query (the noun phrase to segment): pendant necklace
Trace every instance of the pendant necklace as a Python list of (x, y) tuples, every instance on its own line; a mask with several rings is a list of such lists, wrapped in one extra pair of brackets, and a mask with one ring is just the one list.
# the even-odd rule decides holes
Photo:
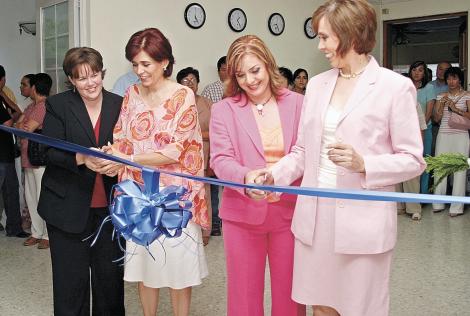
[(265, 105), (271, 100), (272, 96), (271, 94), (270, 97), (263, 103), (261, 103), (255, 104), (255, 106), (257, 110), (259, 115), (262, 116), (263, 116), (263, 110)]

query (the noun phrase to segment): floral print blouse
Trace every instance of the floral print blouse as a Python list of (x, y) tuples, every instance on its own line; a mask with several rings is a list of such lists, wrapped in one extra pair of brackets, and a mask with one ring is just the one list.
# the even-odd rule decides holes
[[(145, 104), (137, 85), (131, 86), (125, 94), (119, 119), (114, 129), (114, 142), (118, 144), (119, 151), (126, 155), (157, 152), (178, 162), (157, 167), (162, 170), (200, 176), (204, 176), (204, 170), (202, 137), (193, 92), (187, 87), (177, 84), (166, 100), (158, 106), (151, 108)], [(193, 221), (206, 229), (209, 228), (209, 221), (204, 193), (204, 183), (164, 174), (160, 174), (160, 186), (176, 185), (183, 186), (189, 190), (188, 198), (193, 204), (192, 210), (193, 216)], [(127, 166), (119, 172), (119, 180), (131, 179), (142, 184), (141, 170)]]

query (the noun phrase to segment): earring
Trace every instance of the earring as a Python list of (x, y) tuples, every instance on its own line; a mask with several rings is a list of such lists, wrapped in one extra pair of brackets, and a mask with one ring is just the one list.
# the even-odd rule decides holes
[(163, 67), (164, 73), (167, 69), (167, 66), (165, 66)]
[(76, 90), (76, 87), (74, 85), (73, 87), (73, 91), (75, 94)]

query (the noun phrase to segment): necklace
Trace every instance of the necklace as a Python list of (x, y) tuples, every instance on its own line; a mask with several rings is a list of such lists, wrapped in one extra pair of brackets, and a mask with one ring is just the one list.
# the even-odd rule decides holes
[(462, 90), (464, 89), (460, 88), (455, 94), (451, 94), (450, 90), (448, 93), (448, 97), (449, 97), (453, 99), (461, 95), (462, 94)]
[(340, 67), (339, 71), (340, 77), (347, 79), (352, 79), (357, 77), (361, 75), (365, 70), (365, 68), (364, 68), (360, 71), (355, 73), (347, 74), (343, 73), (342, 69)]
[(261, 103), (255, 104), (255, 106), (257, 110), (259, 115), (262, 116), (263, 116), (263, 110), (265, 105), (271, 100), (272, 96), (271, 94), (270, 97), (263, 103)]

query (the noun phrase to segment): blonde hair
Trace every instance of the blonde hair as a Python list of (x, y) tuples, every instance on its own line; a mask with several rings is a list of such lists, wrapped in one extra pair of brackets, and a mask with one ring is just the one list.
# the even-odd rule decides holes
[(242, 90), (239, 85), (236, 78), (236, 72), (243, 57), (248, 54), (254, 55), (264, 63), (269, 74), (270, 80), (270, 88), (272, 93), (276, 96), (280, 95), (282, 88), (282, 77), (279, 72), (278, 67), (273, 56), (263, 41), (258, 37), (254, 35), (245, 35), (235, 40), (230, 47), (227, 54), (227, 74), (228, 78), (225, 83), (225, 96), (232, 97), (242, 92)]
[(312, 19), (313, 30), (318, 33), (319, 21), (324, 17), (329, 23), (333, 31), (339, 40), (339, 45), (336, 53), (342, 57), (351, 49), (360, 54), (366, 54), (372, 51), (375, 45), (376, 39), (377, 20), (374, 8), (365, 0), (329, 0), (317, 9), (314, 13)]

